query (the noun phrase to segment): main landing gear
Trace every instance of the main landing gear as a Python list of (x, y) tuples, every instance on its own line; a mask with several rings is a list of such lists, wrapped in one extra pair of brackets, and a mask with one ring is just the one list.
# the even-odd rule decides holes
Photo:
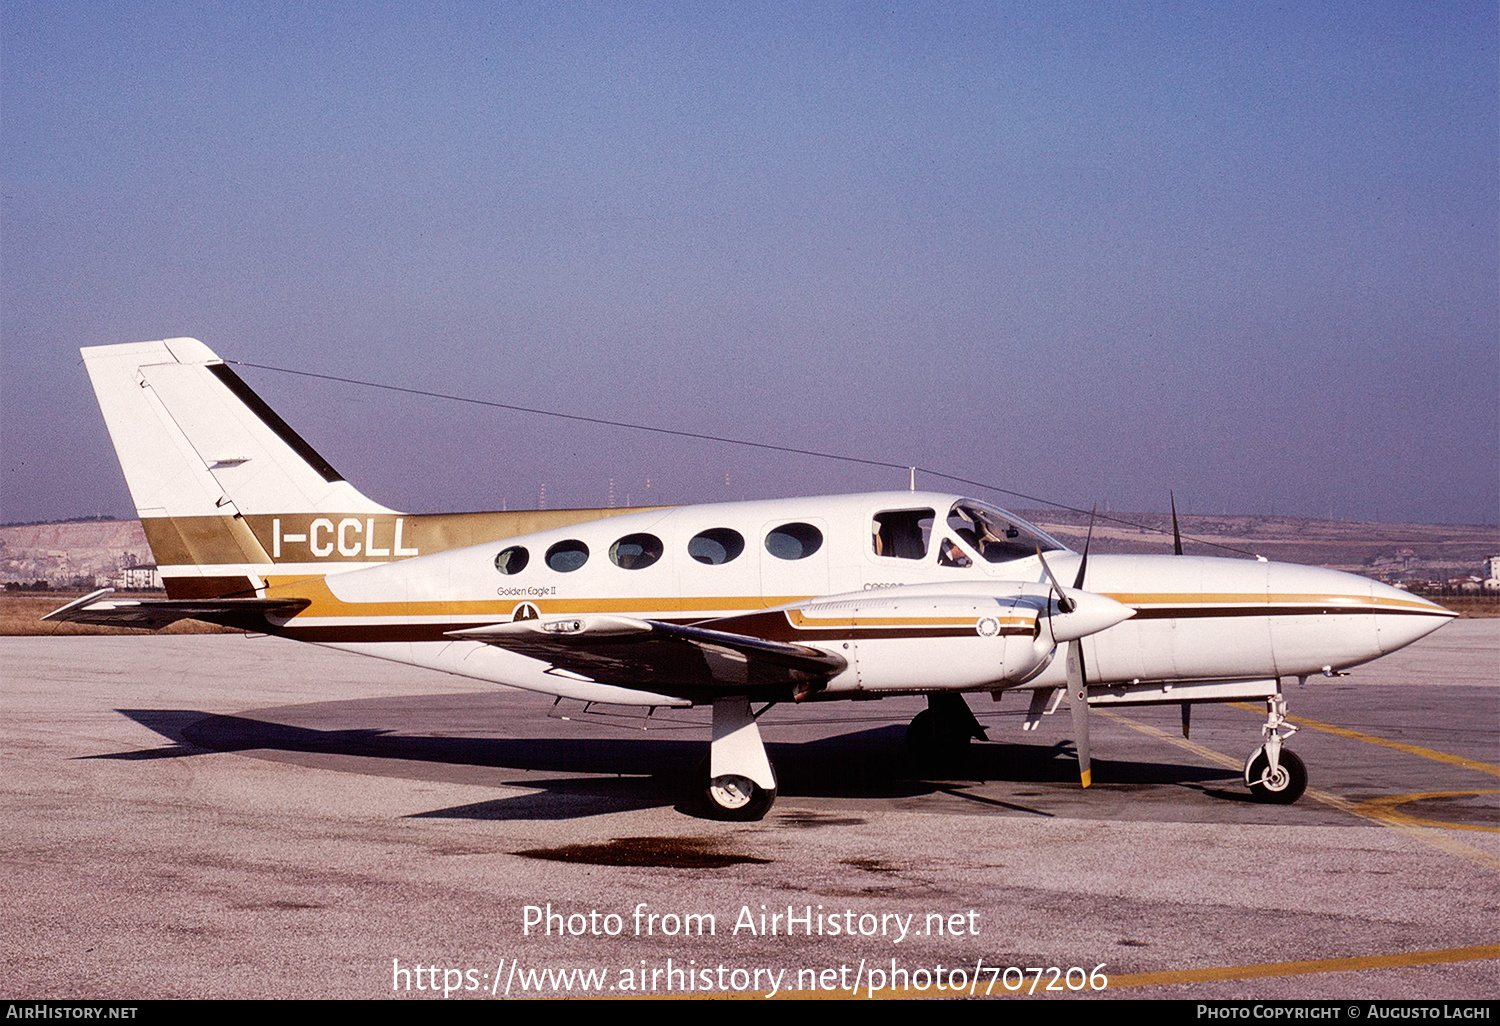
[[(777, 795), (777, 784), (747, 696), (723, 698), (714, 702), (711, 751), (697, 773), (699, 805), (707, 817), (729, 821), (758, 821), (768, 813)], [(1262, 729), (1264, 743), (1247, 758), (1243, 777), (1255, 800), (1270, 804), (1292, 804), (1302, 796), (1308, 784), (1308, 773), (1301, 759), (1283, 745), (1298, 728), (1287, 720), (1285, 698), (1279, 693), (1267, 698), (1267, 719)], [(930, 694), (927, 709), (917, 714), (907, 728), (906, 737), (909, 754), (918, 765), (941, 767), (960, 761), (972, 739), (986, 736), (961, 694)]]
[(768, 759), (748, 697), (739, 696), (715, 700), (713, 707), (712, 740), (709, 758), (699, 771), (700, 795), (705, 814), (711, 818), (729, 821), (756, 821), (764, 818), (774, 802), (777, 792), (775, 776)]
[(960, 761), (967, 750), (970, 740), (985, 738), (984, 728), (980, 725), (962, 696), (954, 693), (929, 695), (928, 708), (917, 714), (906, 729), (906, 741), (908, 752), (914, 762), (920, 766), (943, 766)]
[(1286, 705), (1284, 697), (1279, 693), (1266, 699), (1268, 710), (1267, 720), (1263, 728), (1264, 744), (1253, 752), (1247, 760), (1244, 775), (1246, 783), (1255, 799), (1268, 804), (1293, 804), (1304, 792), (1308, 782), (1307, 771), (1300, 757), (1283, 748), (1283, 742), (1299, 729), (1287, 721), (1285, 713)]

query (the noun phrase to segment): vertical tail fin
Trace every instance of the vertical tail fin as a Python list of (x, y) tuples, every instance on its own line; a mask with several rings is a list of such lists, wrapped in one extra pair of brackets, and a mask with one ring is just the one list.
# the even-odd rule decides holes
[[(334, 555), (333, 517), (341, 517), (337, 549), (346, 559), (360, 555), (348, 523), (374, 534), (376, 517), (394, 512), (360, 494), (257, 396), (218, 356), (196, 339), (177, 339), (88, 348), (81, 351), (131, 494), (170, 597), (199, 598), (252, 594), (264, 586), (264, 574), (307, 555), (319, 525), (326, 524), (328, 555)], [(314, 540), (312, 551), (321, 556), (321, 546)], [(297, 530), (283, 533), (283, 521)]]

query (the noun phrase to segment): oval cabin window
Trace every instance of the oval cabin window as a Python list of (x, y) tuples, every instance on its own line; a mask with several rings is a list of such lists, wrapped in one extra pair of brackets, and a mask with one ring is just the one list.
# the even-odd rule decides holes
[(495, 558), (495, 567), (501, 574), (510, 575), (518, 573), (525, 569), (529, 561), (529, 551), (523, 546), (512, 546), (501, 551)]
[(783, 525), (770, 532), (765, 539), (766, 550), (772, 555), (783, 560), (798, 560), (809, 557), (818, 551), (823, 541), (822, 533), (811, 524), (797, 522)]
[(582, 567), (588, 559), (589, 551), (584, 542), (574, 539), (569, 539), (555, 544), (548, 549), (545, 559), (548, 566), (555, 571), (562, 573), (572, 572)]
[(609, 558), (616, 565), (628, 570), (636, 570), (648, 567), (658, 561), (663, 553), (663, 542), (652, 534), (638, 533), (625, 536), (614, 542), (609, 551)]
[(713, 528), (701, 532), (693, 537), (688, 544), (688, 553), (697, 562), (709, 565), (719, 565), (732, 561), (744, 551), (744, 538), (738, 531), (726, 528)]

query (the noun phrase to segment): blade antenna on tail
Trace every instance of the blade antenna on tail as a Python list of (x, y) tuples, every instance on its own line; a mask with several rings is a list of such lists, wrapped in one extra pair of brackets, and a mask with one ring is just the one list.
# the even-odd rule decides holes
[(1174, 555), (1184, 555), (1177, 513), (1175, 505), (1175, 494), (1169, 490), (1169, 497), (1171, 504), (1172, 525), (1173, 529), (1174, 549)]

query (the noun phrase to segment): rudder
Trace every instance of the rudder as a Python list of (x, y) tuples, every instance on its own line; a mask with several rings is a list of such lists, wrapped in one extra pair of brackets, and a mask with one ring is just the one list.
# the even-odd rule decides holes
[(197, 598), (253, 594), (264, 586), (264, 575), (281, 565), (280, 516), (388, 515), (394, 512), (362, 495), (260, 399), (215, 353), (194, 338), (83, 348), (82, 354), (140, 519), (170, 597)]

